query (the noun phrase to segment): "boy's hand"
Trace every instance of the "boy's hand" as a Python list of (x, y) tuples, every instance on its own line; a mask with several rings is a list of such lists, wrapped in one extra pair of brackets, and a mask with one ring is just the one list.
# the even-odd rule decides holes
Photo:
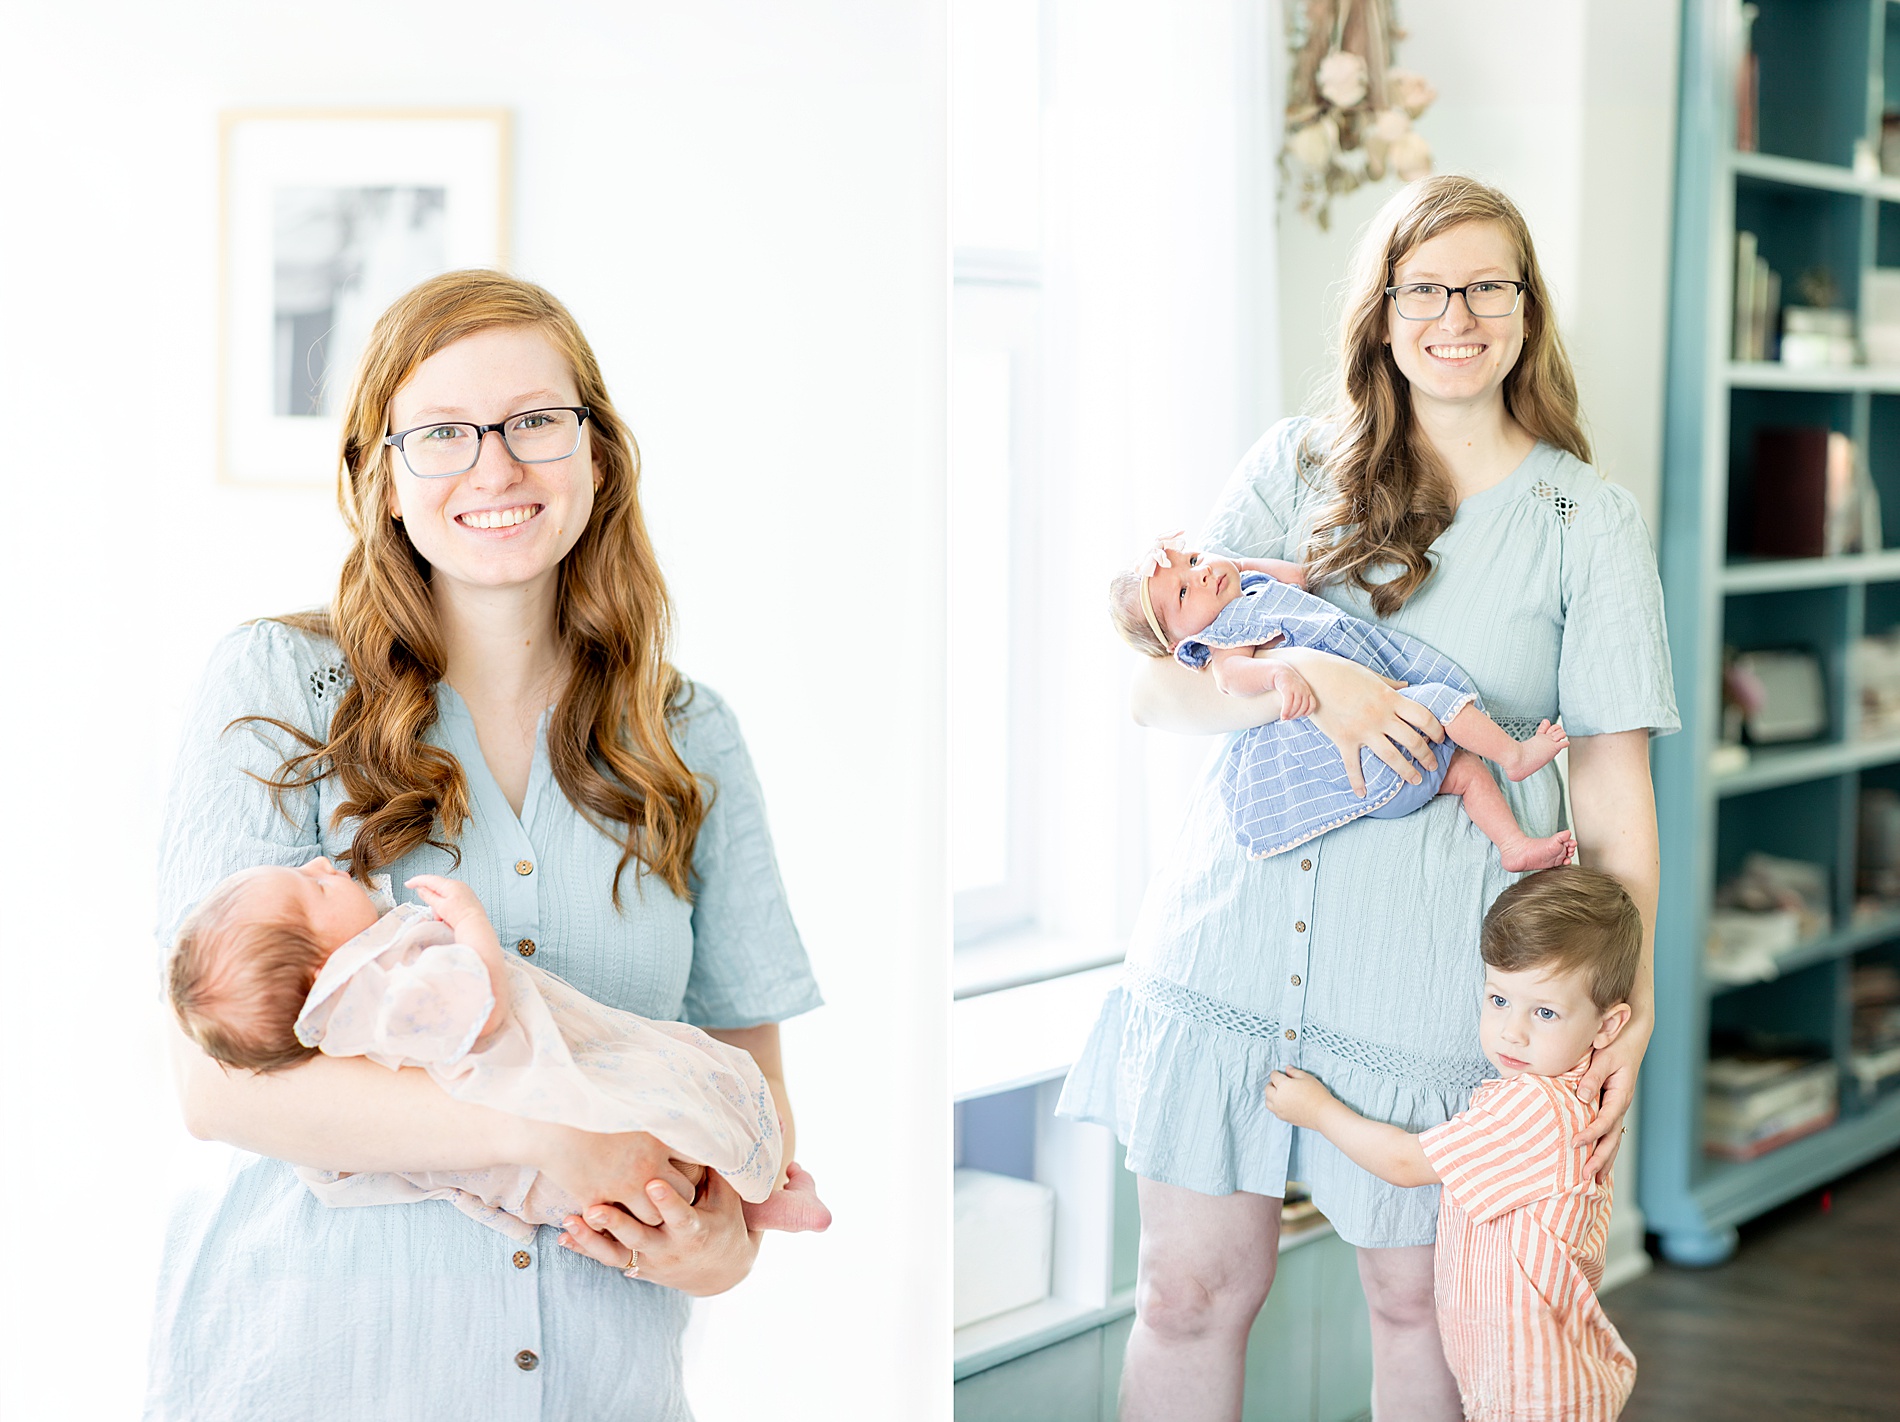
[(1296, 670), (1283, 664), (1278, 669), (1278, 682), (1277, 689), (1281, 699), (1281, 721), (1292, 721), (1310, 716), (1317, 707), (1317, 698), (1309, 682)]
[(488, 923), (485, 910), (471, 888), (464, 882), (438, 875), (419, 875), (405, 881), (405, 886), (414, 889), (422, 899), (450, 929), (460, 932), (464, 927)]
[(1271, 1072), (1264, 1094), (1265, 1104), (1273, 1114), (1292, 1125), (1313, 1129), (1327, 1104), (1336, 1101), (1329, 1090), (1316, 1078), (1296, 1068), (1289, 1068)]

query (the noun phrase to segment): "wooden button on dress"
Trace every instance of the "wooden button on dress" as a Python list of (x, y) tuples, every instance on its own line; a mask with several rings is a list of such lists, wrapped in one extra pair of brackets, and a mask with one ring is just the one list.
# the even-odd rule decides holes
[(1291, 985), (1296, 987), (1300, 985), (1302, 980), (1300, 975), (1296, 974), (1291, 976)]
[(1294, 927), (1296, 932), (1304, 932), (1306, 929), (1305, 921), (1301, 920), (1295, 923)]
[(1300, 862), (1300, 867), (1302, 871), (1310, 871), (1312, 867), (1312, 861), (1309, 859), (1303, 859)]
[(530, 1350), (525, 1349), (518, 1352), (514, 1358), (515, 1365), (524, 1372), (533, 1370), (538, 1366), (539, 1360), (537, 1354)]
[(1287, 1040), (1292, 1041), (1297, 1039), (1297, 1032), (1293, 1029), (1287, 1029), (1284, 1034)]
[(524, 1269), (530, 1266), (531, 1260), (530, 1254), (524, 1250), (517, 1250), (512, 1257), (512, 1262), (517, 1269)]
[(525, 958), (531, 958), (536, 953), (536, 945), (533, 939), (527, 938), (519, 939), (515, 946), (519, 955)]
[(516, 862), (514, 867), (517, 874), (521, 876), (526, 876), (532, 873), (534, 866), (531, 860), (521, 859)]

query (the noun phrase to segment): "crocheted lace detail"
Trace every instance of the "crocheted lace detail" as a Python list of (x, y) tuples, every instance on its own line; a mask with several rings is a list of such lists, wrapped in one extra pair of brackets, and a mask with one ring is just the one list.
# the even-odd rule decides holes
[[(1413, 1085), (1468, 1092), (1492, 1073), (1484, 1061), (1441, 1059), (1358, 1038), (1310, 1022), (1301, 1033), (1307, 1045), (1359, 1068)], [(1284, 1041), (1283, 1029), (1277, 1020), (1250, 1013), (1161, 977), (1130, 967), (1124, 970), (1123, 991), (1151, 1008), (1198, 1024), (1261, 1041)]]
[(1537, 497), (1548, 501), (1559, 518), (1567, 526), (1572, 525), (1579, 506), (1577, 501), (1562, 493), (1547, 481), (1539, 480), (1531, 492)]
[(310, 691), (314, 699), (321, 702), (339, 697), (352, 681), (345, 665), (337, 664), (311, 671), (309, 678)]
[(1522, 741), (1527, 739), (1536, 732), (1539, 724), (1538, 720), (1494, 718), (1501, 729), (1516, 740)]

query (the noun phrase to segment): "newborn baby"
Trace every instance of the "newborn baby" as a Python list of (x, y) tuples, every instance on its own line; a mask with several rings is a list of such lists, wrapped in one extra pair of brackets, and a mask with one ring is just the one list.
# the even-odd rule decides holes
[[(742, 1197), (751, 1229), (823, 1230), (831, 1221), (807, 1174), (791, 1163), (781, 1176), (779, 1116), (767, 1082), (750, 1055), (687, 1024), (651, 1020), (597, 1003), (557, 977), (503, 953), (487, 914), (467, 884), (435, 875), (407, 881), (429, 906), (383, 903), (323, 857), (296, 869), (270, 865), (237, 872), (216, 885), (180, 927), (169, 971), (170, 999), (184, 1029), (208, 1055), (228, 1066), (273, 1072), (314, 1055), (365, 1056), (389, 1068), (422, 1066), (451, 1097), (600, 1134), (645, 1130), (697, 1168), (718, 1170)], [(521, 1240), (596, 1203), (566, 1196), (530, 1166), (507, 1166), (464, 1172), (342, 1174), (298, 1167), (302, 1181), (329, 1206), (368, 1205), (444, 1198), (486, 1225)]]

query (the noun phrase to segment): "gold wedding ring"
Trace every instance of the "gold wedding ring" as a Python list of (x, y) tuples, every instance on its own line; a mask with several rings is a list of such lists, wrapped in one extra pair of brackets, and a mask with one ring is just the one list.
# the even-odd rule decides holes
[(621, 1268), (621, 1272), (626, 1279), (638, 1279), (640, 1275), (640, 1267), (638, 1250), (630, 1250), (630, 1258), (627, 1264)]

